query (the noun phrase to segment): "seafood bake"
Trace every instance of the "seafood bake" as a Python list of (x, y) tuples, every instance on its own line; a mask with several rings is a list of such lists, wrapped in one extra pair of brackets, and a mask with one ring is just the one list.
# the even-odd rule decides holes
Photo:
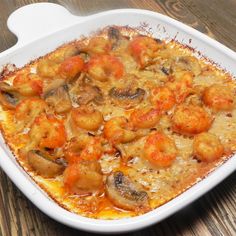
[(177, 196), (205, 177), (229, 158), (236, 152), (236, 83), (231, 75), (205, 58), (197, 54), (191, 49), (173, 40), (167, 41), (156, 39), (149, 35), (142, 35), (134, 28), (110, 26), (90, 37), (85, 37), (63, 45), (52, 52), (31, 62), (23, 67), (7, 73), (2, 73), (0, 84), (1, 130), (3, 136), (19, 164), (38, 185), (56, 202), (65, 209), (83, 216), (100, 219), (120, 219), (140, 215), (159, 207)]

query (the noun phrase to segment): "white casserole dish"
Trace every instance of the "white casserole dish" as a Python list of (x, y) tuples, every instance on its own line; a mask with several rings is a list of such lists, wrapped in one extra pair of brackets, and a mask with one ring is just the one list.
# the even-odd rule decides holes
[[(62, 6), (50, 3), (39, 3), (26, 6), (19, 9), (12, 13), (8, 20), (8, 27), (18, 38), (17, 44), (0, 54), (0, 66), (10, 63), (20, 67), (32, 60), (53, 50), (60, 45), (66, 42), (71, 41), (83, 35), (88, 35), (92, 32), (109, 25), (128, 25), (132, 27), (145, 26), (152, 32), (154, 37), (165, 39), (175, 39), (191, 47), (195, 48), (205, 56), (212, 60), (228, 71), (234, 76), (236, 76), (236, 53), (221, 44), (197, 31), (179, 22), (168, 17), (151, 11), (131, 9), (125, 9), (109, 11), (85, 17), (75, 16), (71, 14)], [(92, 219), (80, 216), (67, 211), (59, 206), (42, 191), (19, 165), (9, 150), (1, 135), (0, 140), (0, 153), (1, 151), (0, 163), (1, 167), (10, 178), (25, 195), (41, 210), (49, 216), (58, 221), (72, 227), (92, 232), (103, 233), (120, 233), (139, 229), (153, 224), (159, 222), (185, 206), (195, 200), (208, 191), (233, 172), (236, 168), (236, 154), (204, 179), (177, 197), (160, 207), (143, 215), (127, 219), (115, 220), (102, 220)]]

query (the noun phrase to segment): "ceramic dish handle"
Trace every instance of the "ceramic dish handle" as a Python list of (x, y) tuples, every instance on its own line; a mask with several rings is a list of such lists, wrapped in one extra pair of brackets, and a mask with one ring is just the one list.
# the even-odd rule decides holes
[(9, 30), (17, 36), (18, 40), (16, 46), (22, 46), (31, 42), (35, 40), (57, 31), (68, 26), (72, 25), (81, 20), (85, 18), (85, 17), (76, 16), (71, 14), (68, 10), (60, 5), (51, 3), (35, 3), (37, 4), (32, 4), (24, 6), (18, 9), (11, 14), (8, 19), (7, 23)]

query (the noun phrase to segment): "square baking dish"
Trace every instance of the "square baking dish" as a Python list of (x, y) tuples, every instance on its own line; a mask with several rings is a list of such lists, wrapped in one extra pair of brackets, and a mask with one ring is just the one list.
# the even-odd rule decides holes
[[(96, 31), (109, 25), (115, 25), (136, 27), (142, 32), (152, 33), (153, 37), (168, 40), (174, 39), (200, 52), (204, 56), (213, 61), (236, 77), (236, 53), (223, 45), (190, 27), (166, 16), (153, 12), (145, 10), (129, 9), (124, 9), (108, 11), (85, 17), (75, 16), (70, 13), (60, 5), (49, 3), (38, 3), (25, 6), (17, 10), (11, 14), (8, 20), (8, 28), (17, 36), (18, 40), (16, 45), (0, 54), (0, 67), (9, 64), (14, 64), (18, 67), (22, 67), (30, 61), (46, 54), (52, 51), (62, 44), (79, 38), (82, 36), (87, 36)], [(46, 214), (56, 220), (62, 223), (75, 228), (92, 232), (103, 233), (118, 233), (131, 231), (146, 227), (159, 222), (192, 202), (211, 189), (233, 172), (236, 168), (236, 155), (233, 156), (212, 172), (205, 178), (177, 197), (154, 210), (143, 215), (131, 218), (118, 220), (101, 220), (88, 218), (77, 215), (66, 210), (61, 207), (56, 203), (34, 182), (17, 162), (1, 136), (0, 139), (0, 150), (1, 154), (0, 163), (1, 167), (9, 177), (24, 194), (31, 201), (41, 210)]]

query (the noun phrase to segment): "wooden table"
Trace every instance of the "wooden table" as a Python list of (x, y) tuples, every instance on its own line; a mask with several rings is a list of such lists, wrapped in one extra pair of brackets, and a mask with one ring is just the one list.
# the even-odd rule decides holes
[[(236, 0), (167, 0), (78, 0), (60, 1), (53, 1), (68, 8), (72, 13), (84, 15), (106, 10), (120, 8), (139, 8), (146, 9), (162, 13), (181, 21), (216, 39), (230, 48), (236, 51)], [(210, 192), (192, 204), (160, 223), (146, 229), (126, 235), (138, 235), (142, 236), (147, 235), (164, 235), (168, 236), (177, 235), (184, 235), (189, 236), (194, 235), (205, 236), (212, 235), (216, 236), (221, 235), (236, 235), (236, 173), (234, 173)], [(0, 235), (31, 235), (50, 236), (71, 235), (93, 235), (87, 233), (72, 229), (54, 221), (38, 210), (32, 203), (27, 200), (2, 171), (0, 171)], [(27, 0), (0, 0), (0, 52), (5, 50), (15, 44), (16, 38), (7, 30), (6, 21), (9, 14), (21, 6), (31, 3), (41, 1)]]

